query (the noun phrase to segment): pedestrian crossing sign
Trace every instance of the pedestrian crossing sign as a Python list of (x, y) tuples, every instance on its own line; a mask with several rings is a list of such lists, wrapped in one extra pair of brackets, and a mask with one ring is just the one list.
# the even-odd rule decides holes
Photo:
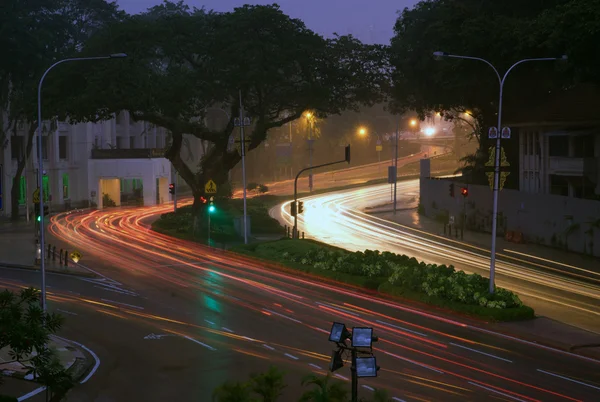
[(205, 186), (205, 193), (209, 194), (213, 194), (217, 192), (217, 188), (216, 183), (212, 180), (208, 180), (208, 181)]

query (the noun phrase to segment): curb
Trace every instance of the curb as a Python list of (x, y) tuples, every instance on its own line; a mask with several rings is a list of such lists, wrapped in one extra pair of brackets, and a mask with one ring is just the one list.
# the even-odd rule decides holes
[[(50, 269), (46, 268), (47, 273), (61, 274), (66, 275), (80, 277), (94, 278), (98, 277), (95, 274), (82, 272), (76, 272), (68, 270), (61, 271), (63, 270)], [(35, 271), (39, 272), (40, 268), (31, 265), (31, 266), (27, 265), (10, 263), (0, 262), (0, 268), (9, 268), (23, 270), (31, 271)]]

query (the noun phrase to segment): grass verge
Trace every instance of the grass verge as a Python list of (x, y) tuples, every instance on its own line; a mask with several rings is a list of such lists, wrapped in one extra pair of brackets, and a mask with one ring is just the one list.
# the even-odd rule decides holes
[[(366, 253), (351, 253), (345, 250), (311, 240), (298, 240), (285, 239), (281, 240), (251, 244), (233, 247), (231, 251), (270, 262), (275, 262), (289, 269), (325, 278), (376, 291), (383, 295), (397, 297), (437, 307), (457, 313), (480, 319), (499, 322), (531, 319), (535, 317), (534, 310), (526, 305), (501, 309), (472, 304), (463, 303), (428, 294), (422, 291), (417, 291), (407, 286), (392, 285), (389, 281), (389, 276), (383, 272), (373, 274), (369, 276), (322, 268), (323, 263), (306, 263), (304, 256), (319, 253), (336, 253), (333, 259), (338, 259), (340, 255), (361, 255), (359, 263), (364, 266), (375, 261)], [(405, 257), (388, 254), (399, 260)], [(423, 269), (428, 269), (429, 267), (419, 262)], [(407, 262), (417, 261), (406, 257)]]

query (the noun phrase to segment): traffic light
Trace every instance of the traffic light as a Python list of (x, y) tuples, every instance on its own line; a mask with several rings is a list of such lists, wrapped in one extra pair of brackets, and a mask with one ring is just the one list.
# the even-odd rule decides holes
[(297, 214), (296, 208), (296, 204), (297, 203), (293, 202), (290, 204), (290, 208), (291, 216), (296, 216)]
[(351, 157), (350, 149), (350, 145), (347, 145), (345, 148), (345, 161), (348, 163), (350, 163)]
[(299, 201), (298, 204), (298, 214), (302, 214), (304, 210), (303, 206), (303, 202), (301, 201)]
[(461, 193), (463, 197), (468, 197), (468, 188), (466, 187), (462, 187), (461, 189)]
[(209, 206), (208, 209), (209, 213), (214, 213), (216, 211), (216, 207), (214, 205), (214, 197), (211, 197), (209, 202)]
[(203, 204), (206, 204), (207, 203), (207, 199), (205, 197), (201, 196), (200, 198), (200, 202)]
[(170, 183), (169, 186), (169, 193), (171, 194), (175, 194), (175, 185), (174, 183)]
[(450, 197), (454, 197), (455, 195), (455, 191), (454, 193), (455, 187), (454, 183), (451, 183), (449, 186), (449, 193)]
[(37, 222), (40, 222), (40, 205), (39, 203), (35, 203), (34, 206), (34, 212), (36, 219)]
[(45, 204), (43, 208), (44, 212), (44, 216), (48, 216), (49, 214), (49, 207), (46, 203), (46, 206)]

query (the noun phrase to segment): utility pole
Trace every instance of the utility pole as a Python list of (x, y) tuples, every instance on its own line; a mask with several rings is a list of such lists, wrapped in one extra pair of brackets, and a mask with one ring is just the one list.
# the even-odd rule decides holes
[(248, 244), (247, 217), (247, 200), (246, 179), (245, 156), (246, 152), (245, 139), (244, 126), (247, 124), (244, 120), (244, 116), (242, 98), (242, 90), (239, 91), (240, 113), (239, 117), (240, 121), (240, 141), (241, 145), (242, 167), (242, 173), (243, 195), (243, 216), (244, 244)]
[(174, 191), (173, 195), (174, 205), (174, 213), (178, 212), (177, 211), (177, 191), (178, 179), (178, 175), (176, 171), (175, 170), (175, 174)]
[[(309, 133), (308, 137), (309, 155), (309, 168), (312, 167), (313, 159), (313, 149), (312, 128), (312, 120), (311, 122), (312, 114), (310, 118), (309, 116), (307, 120), (308, 122), (308, 127)], [(312, 192), (313, 190), (313, 176), (311, 172), (309, 175), (309, 191)]]
[(395, 139), (395, 144), (394, 169), (395, 167), (394, 178), (395, 178), (393, 186), (394, 186), (393, 209), (393, 214), (396, 215), (397, 207), (397, 182), (398, 160), (398, 156), (399, 134), (399, 118), (397, 121), (397, 125)]

